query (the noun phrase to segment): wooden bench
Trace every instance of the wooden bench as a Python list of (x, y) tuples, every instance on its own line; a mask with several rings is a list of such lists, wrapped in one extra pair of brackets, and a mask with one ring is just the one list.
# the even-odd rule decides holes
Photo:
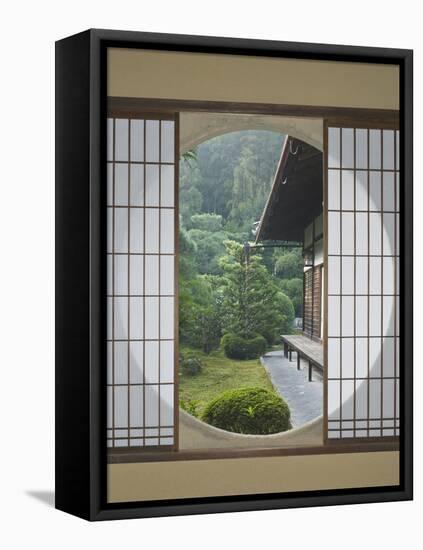
[(300, 370), (300, 361), (301, 357), (308, 361), (308, 377), (309, 381), (312, 381), (312, 371), (313, 367), (317, 368), (322, 374), (324, 369), (323, 364), (323, 345), (303, 335), (282, 335), (281, 338), (284, 345), (284, 356), (292, 362), (292, 351), (297, 352), (297, 369)]

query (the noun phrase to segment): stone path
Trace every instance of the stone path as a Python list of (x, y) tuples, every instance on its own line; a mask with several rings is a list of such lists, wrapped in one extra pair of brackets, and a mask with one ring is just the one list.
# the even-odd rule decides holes
[(310, 421), (322, 414), (323, 404), (323, 386), (321, 374), (315, 369), (313, 369), (313, 382), (308, 382), (308, 363), (301, 359), (301, 370), (297, 371), (297, 359), (295, 351), (292, 354), (292, 361), (284, 357), (282, 349), (275, 351), (269, 352), (260, 359), (267, 372), (276, 391), (283, 397), (290, 407), (291, 415), (291, 422), (293, 427), (298, 427), (305, 423)]

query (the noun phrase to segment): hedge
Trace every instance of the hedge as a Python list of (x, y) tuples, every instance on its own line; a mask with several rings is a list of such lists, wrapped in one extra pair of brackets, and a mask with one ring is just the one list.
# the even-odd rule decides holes
[(236, 335), (230, 334), (225, 334), (221, 340), (221, 345), (227, 358), (235, 359), (254, 359), (260, 357), (265, 353), (267, 345), (265, 338), (260, 335), (258, 335), (250, 339), (246, 339)]

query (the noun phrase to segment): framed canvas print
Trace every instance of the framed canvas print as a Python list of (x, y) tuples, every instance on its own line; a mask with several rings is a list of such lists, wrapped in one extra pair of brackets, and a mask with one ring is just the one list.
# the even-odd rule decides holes
[(56, 507), (91, 520), (402, 500), (412, 499), (412, 51), (98, 30), (89, 30), (56, 43)]

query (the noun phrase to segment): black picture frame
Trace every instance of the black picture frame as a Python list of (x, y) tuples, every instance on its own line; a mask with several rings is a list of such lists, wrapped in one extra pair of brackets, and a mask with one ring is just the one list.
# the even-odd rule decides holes
[[(412, 103), (413, 73), (413, 54), (411, 50), (361, 47), (118, 31), (92, 29), (56, 42), (56, 384), (56, 508), (88, 520), (100, 520), (255, 510), (407, 500), (412, 499), (413, 364), (413, 307), (412, 268), (413, 264), (412, 173), (413, 108)], [(400, 455), (400, 483), (399, 487), (334, 490), (242, 496), (203, 498), (109, 505), (106, 501), (106, 437), (105, 433), (106, 389), (105, 373), (101, 366), (105, 356), (104, 336), (106, 319), (104, 250), (105, 246), (105, 217), (101, 207), (105, 195), (100, 182), (105, 179), (106, 67), (106, 50), (110, 46), (131, 48), (324, 60), (395, 64), (400, 67), (400, 111), (401, 149), (401, 246), (400, 289), (402, 304), (400, 315), (401, 346), (400, 357), (400, 373), (402, 381)]]

